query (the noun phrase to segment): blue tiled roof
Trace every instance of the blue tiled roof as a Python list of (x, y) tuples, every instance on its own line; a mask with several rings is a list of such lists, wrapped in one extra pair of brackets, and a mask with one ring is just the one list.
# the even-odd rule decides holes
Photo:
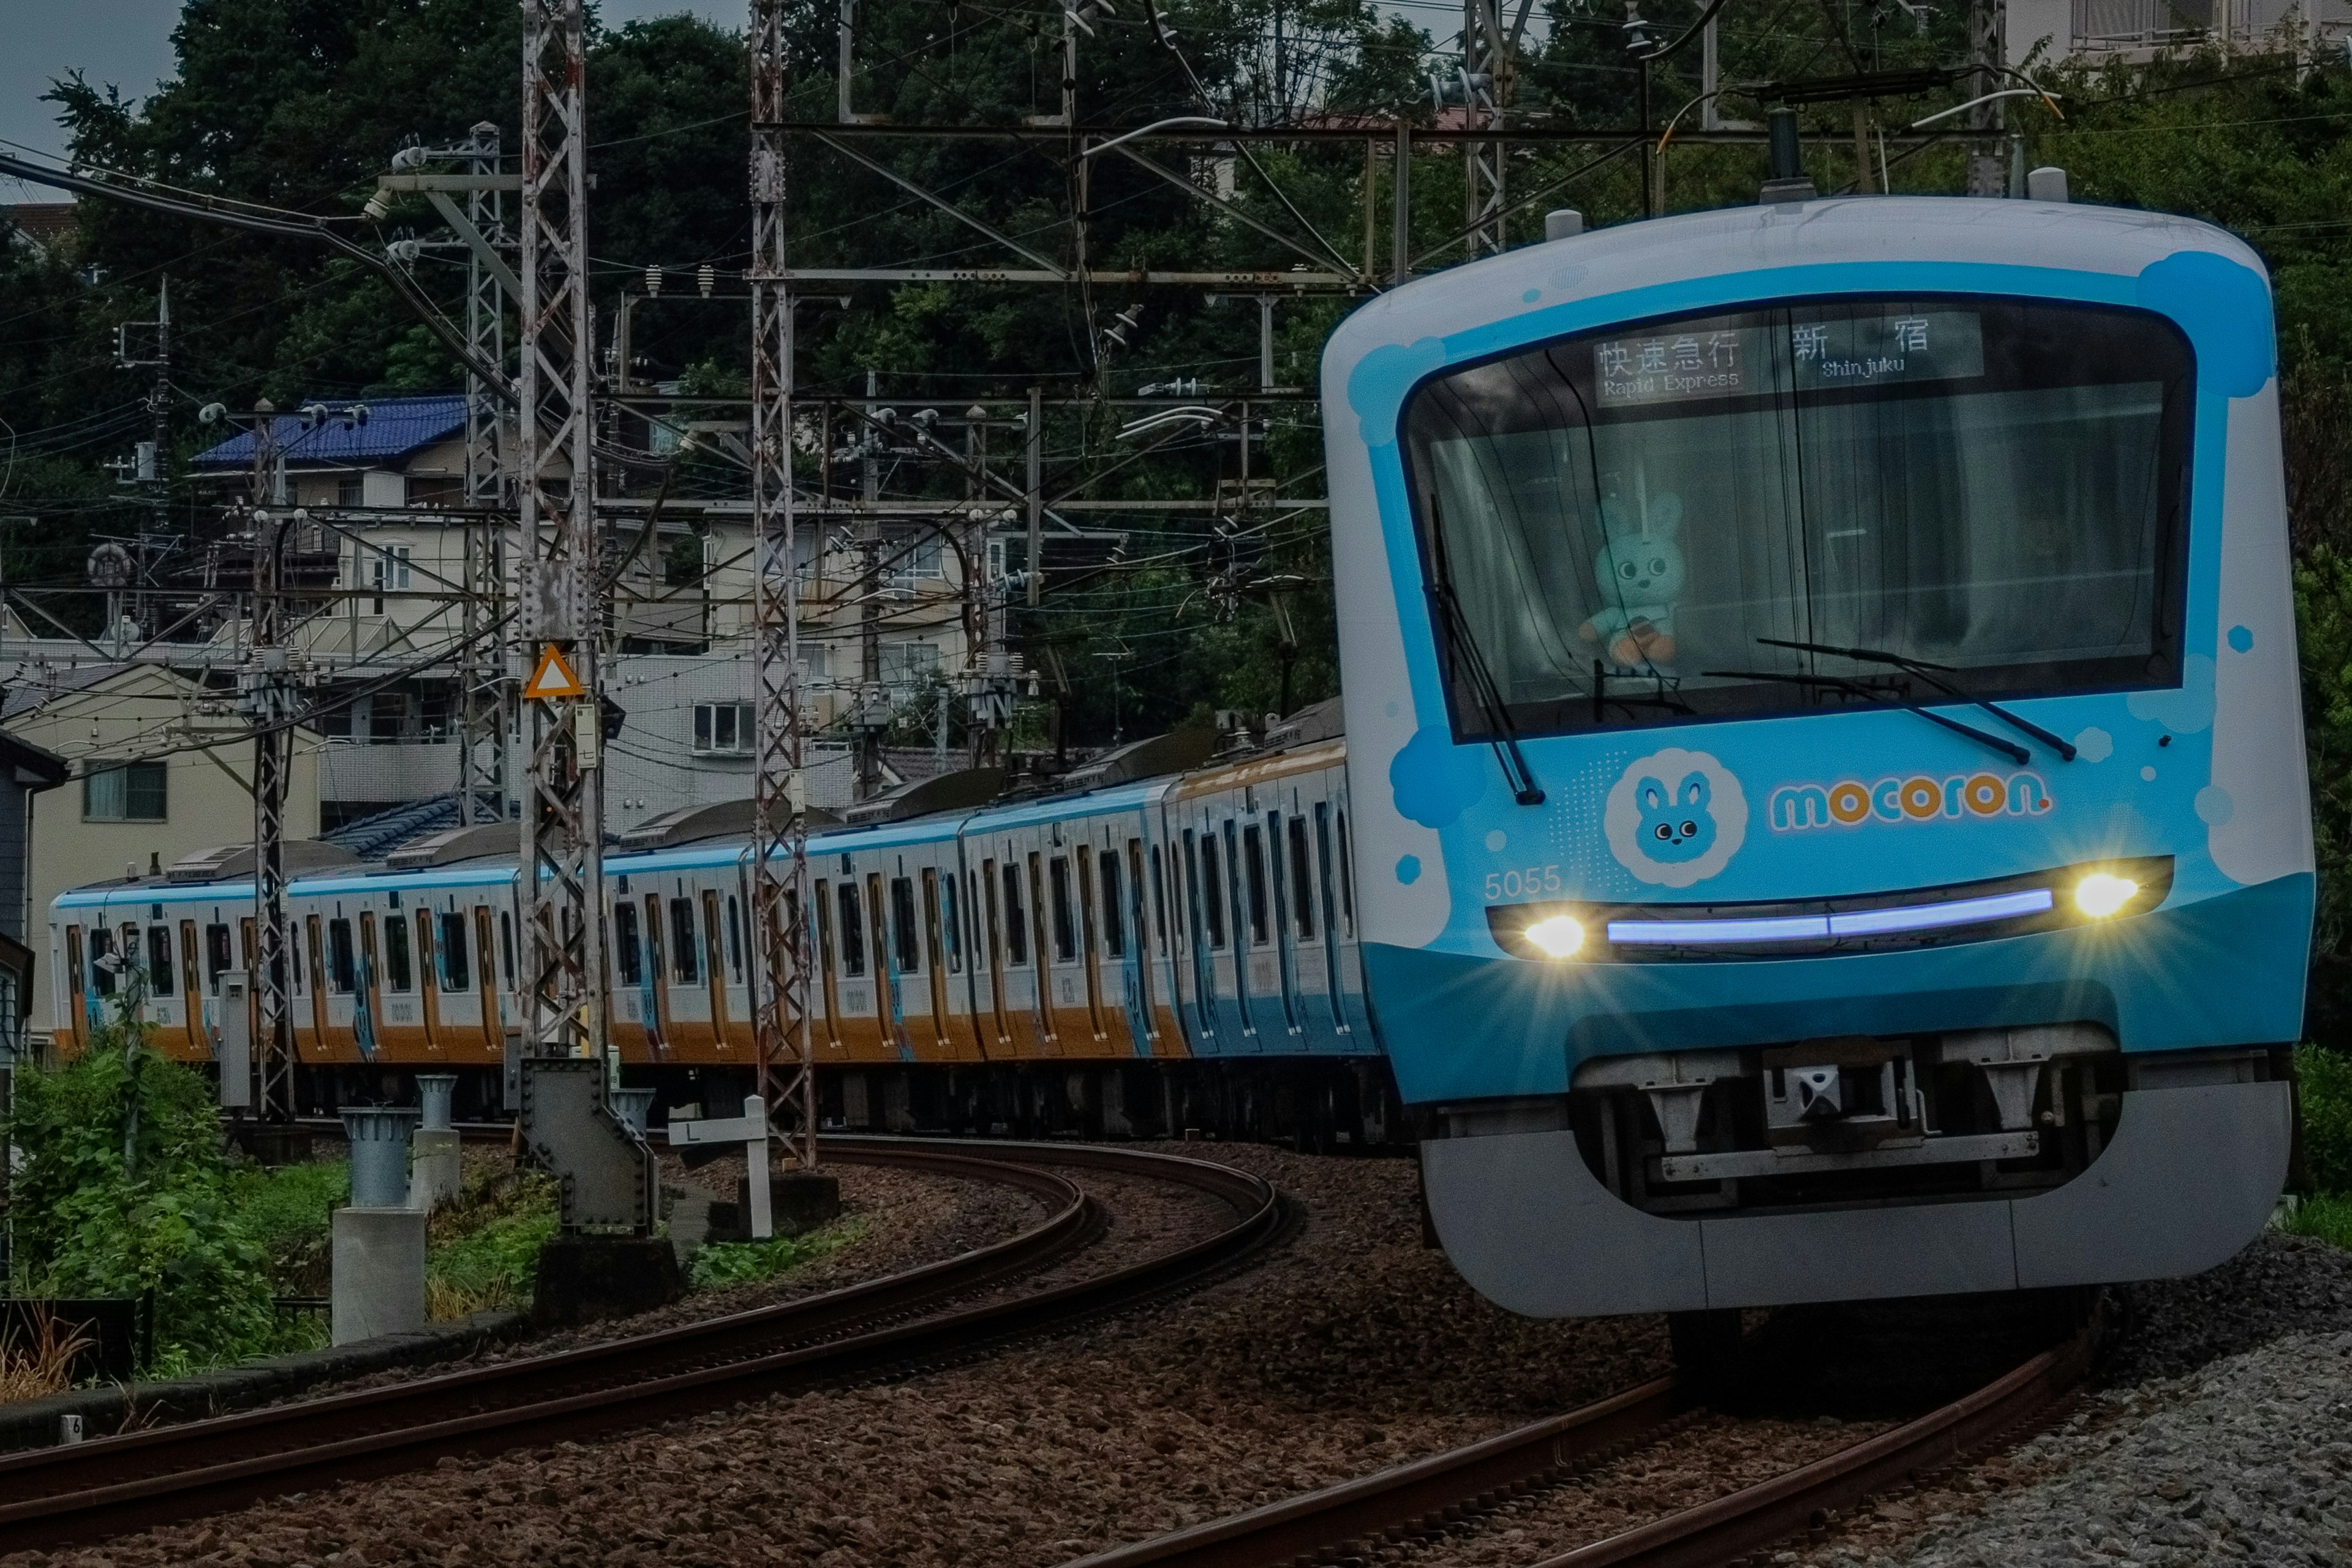
[[(275, 436), (289, 465), (375, 463), (399, 458), (462, 430), (465, 424), (465, 397), (453, 395), (358, 400), (341, 399), (328, 404), (337, 409), (362, 401), (369, 413), (366, 425), (353, 428), (335, 419), (306, 431), (299, 412), (280, 413), (273, 420)], [(193, 458), (195, 468), (244, 468), (253, 463), (255, 437), (251, 431), (243, 431)]]

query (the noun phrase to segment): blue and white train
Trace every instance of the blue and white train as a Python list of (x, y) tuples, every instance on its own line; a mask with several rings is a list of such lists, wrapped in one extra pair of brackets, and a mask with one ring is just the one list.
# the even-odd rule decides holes
[(2272, 1213), (2292, 1144), (2288, 1046), (2298, 1037), (2314, 896), (2269, 289), (2261, 261), (2232, 236), (2179, 217), (2049, 202), (1874, 197), (1778, 202), (1627, 226), (1528, 247), (1397, 289), (1350, 316), (1326, 350), (1323, 389), (1367, 982), (1402, 1100), (1438, 1113), (1421, 1156), (1433, 1224), (1461, 1273), (1493, 1300), (1531, 1314), (1693, 1311), (1808, 1300), (2069, 1286), (2196, 1271), (2231, 1256)]
[[(2190, 220), (2049, 202), (1872, 197), (1782, 202), (1629, 226), (1528, 247), (1394, 289), (1349, 317), (1326, 350), (1324, 387), (1346, 729), (1197, 766), (815, 835), (812, 1002), (829, 1118), (852, 1125), (1171, 1133), (1188, 1126), (1374, 1142), (1416, 1126), (1434, 1231), (1476, 1289), (1528, 1314), (1692, 1313), (1797, 1301), (2065, 1286), (2190, 1272), (2229, 1257), (2265, 1222), (2283, 1183), (2314, 894), (2267, 278), (2246, 246)], [(321, 1104), (385, 1069), (469, 1065), (488, 1086), (514, 1018), (511, 855), (458, 837), (381, 866), (320, 869), (294, 882), (299, 1051)], [(741, 1072), (751, 1050), (741, 839), (680, 835), (607, 859), (614, 1037), (633, 1074)], [(51, 912), (58, 1009), (77, 1038), (105, 1006), (106, 952), (144, 953), (165, 1040), (209, 1055), (223, 971), (250, 960), (248, 884), (202, 878), (111, 883), (64, 895)]]

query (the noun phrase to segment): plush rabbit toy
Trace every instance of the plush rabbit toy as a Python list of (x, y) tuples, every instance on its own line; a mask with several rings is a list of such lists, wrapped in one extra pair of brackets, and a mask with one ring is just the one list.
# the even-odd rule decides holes
[(1675, 610), (1686, 576), (1684, 558), (1676, 541), (1682, 509), (1678, 497), (1667, 493), (1651, 498), (1637, 523), (1613, 504), (1602, 510), (1606, 542), (1594, 560), (1600, 597), (1605, 605), (1578, 629), (1584, 643), (1601, 645), (1608, 658), (1621, 668), (1642, 670), (1671, 663), (1675, 657)]

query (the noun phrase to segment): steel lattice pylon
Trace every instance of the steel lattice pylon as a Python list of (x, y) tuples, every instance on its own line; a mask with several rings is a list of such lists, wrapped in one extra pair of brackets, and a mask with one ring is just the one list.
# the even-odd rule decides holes
[[(465, 528), (466, 575), (457, 673), (460, 704), (457, 795), (460, 824), (504, 819), (509, 784), (507, 762), (506, 638), (496, 631), (505, 600), (505, 511), (512, 504), (503, 449), (502, 415), (493, 390), (478, 372), (468, 371), (466, 443), (466, 497), (470, 514)], [(467, 338), (478, 362), (504, 367), (504, 308), (499, 283), (480, 255), (468, 248)], [(496, 123), (477, 124), (462, 152), (469, 174), (494, 175), (500, 172), (500, 132)], [(496, 240), (505, 226), (504, 196), (495, 190), (468, 193), (469, 217), (478, 232)]]
[(296, 1114), (293, 1070), (295, 1047), (291, 1005), (289, 935), (284, 866), (285, 809), (292, 762), (291, 693), (287, 681), (286, 623), (280, 571), (289, 519), (276, 502), (278, 455), (274, 413), (265, 400), (257, 414), (250, 514), (253, 553), (253, 601), (250, 618), (253, 667), (245, 708), (256, 731), (254, 864), (256, 971), (249, 981), (257, 1009), (256, 1047), (259, 1087), (257, 1112), (264, 1121), (290, 1121)]
[(751, 0), (752, 89), (750, 184), (753, 209), (751, 472), (757, 718), (751, 887), (761, 974), (755, 1014), (760, 1095), (772, 1115), (789, 1158), (803, 1169), (815, 1165), (816, 1100), (809, 1008), (806, 920), (809, 881), (800, 793), (803, 760), (795, 523), (792, 482), (793, 303), (785, 284), (784, 137), (786, 61), (785, 0)]
[(519, 590), (523, 650), (534, 662), (551, 649), (577, 678), (577, 695), (535, 696), (526, 689), (529, 755), (522, 803), (518, 901), (524, 916), (529, 997), (524, 1048), (539, 1056), (593, 1057), (607, 1046), (602, 892), (602, 815), (594, 575), (596, 570), (590, 381), (593, 349), (585, 227), (584, 44), (583, 0), (523, 0), (524, 26), (520, 221), (520, 374), (517, 442), (521, 559)]
[[(1499, 24), (1496, 0), (1465, 0), (1463, 29), (1465, 129), (1502, 130), (1510, 70), (1508, 44)], [(1502, 253), (1507, 247), (1505, 198), (1507, 148), (1500, 140), (1465, 142), (1463, 146), (1467, 257), (1471, 258)]]

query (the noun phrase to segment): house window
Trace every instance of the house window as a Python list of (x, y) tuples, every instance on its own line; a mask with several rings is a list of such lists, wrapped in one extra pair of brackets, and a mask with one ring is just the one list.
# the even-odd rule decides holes
[(349, 473), (336, 476), (336, 504), (340, 507), (358, 507), (363, 505), (364, 490), (363, 476), (357, 473)]
[(167, 816), (167, 765), (160, 762), (144, 762), (96, 769), (84, 776), (83, 816), (88, 821), (165, 821)]
[(940, 649), (937, 645), (926, 642), (905, 642), (884, 645), (880, 650), (879, 672), (881, 682), (888, 688), (918, 685), (937, 676), (940, 667)]
[(379, 595), (391, 591), (405, 591), (410, 588), (412, 578), (412, 545), (397, 544), (370, 550), (369, 580), (371, 588)]
[(698, 754), (744, 755), (752, 752), (756, 733), (753, 704), (747, 702), (696, 704), (694, 750)]

